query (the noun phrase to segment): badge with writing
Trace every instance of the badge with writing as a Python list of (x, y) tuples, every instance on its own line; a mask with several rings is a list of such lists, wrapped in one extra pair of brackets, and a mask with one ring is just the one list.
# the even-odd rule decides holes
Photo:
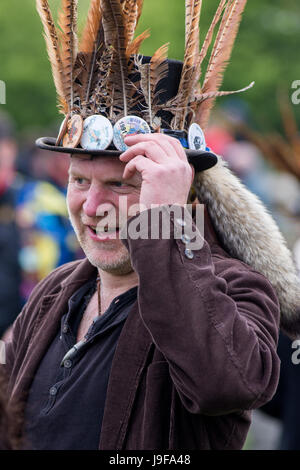
[(127, 147), (124, 141), (125, 136), (140, 134), (147, 134), (152, 132), (149, 126), (146, 121), (141, 118), (137, 116), (126, 116), (119, 120), (115, 125), (113, 131), (113, 141), (116, 148), (121, 151), (125, 151), (129, 148)]

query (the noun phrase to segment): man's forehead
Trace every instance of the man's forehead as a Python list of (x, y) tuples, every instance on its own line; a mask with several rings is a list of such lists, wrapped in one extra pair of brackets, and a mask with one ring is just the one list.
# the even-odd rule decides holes
[[(126, 163), (120, 161), (118, 157), (105, 156), (97, 157), (93, 157), (89, 155), (83, 156), (78, 157), (77, 155), (72, 155), (70, 160), (69, 173), (75, 173), (77, 172), (83, 174), (83, 173), (90, 177), (92, 175), (99, 177), (104, 180), (117, 177), (121, 179), (126, 165)], [(136, 183), (140, 183), (142, 179), (141, 175), (138, 171), (127, 181), (131, 181)]]
[(90, 155), (82, 156), (72, 155), (70, 162), (70, 170), (77, 169), (87, 169), (85, 170), (93, 169), (94, 171), (97, 169), (106, 168), (107, 172), (110, 169), (122, 171), (124, 170), (124, 163), (119, 160), (118, 158), (114, 157), (107, 156), (95, 157)]

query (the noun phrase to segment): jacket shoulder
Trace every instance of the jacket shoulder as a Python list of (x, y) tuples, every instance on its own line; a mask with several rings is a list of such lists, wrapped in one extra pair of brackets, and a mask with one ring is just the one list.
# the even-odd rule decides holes
[(73, 272), (84, 260), (80, 259), (80, 260), (73, 261), (60, 266), (47, 275), (45, 278), (36, 285), (31, 294), (30, 300), (37, 292), (39, 296), (44, 295), (51, 294), (55, 294), (61, 287), (61, 282), (68, 278)]
[(84, 260), (77, 260), (65, 264), (55, 269), (47, 276), (35, 286), (28, 300), (23, 309), (15, 321), (13, 328), (13, 332), (19, 331), (23, 330), (21, 325), (29, 325), (29, 330), (31, 330), (43, 299), (47, 296), (58, 295), (62, 288), (62, 282), (65, 281)]

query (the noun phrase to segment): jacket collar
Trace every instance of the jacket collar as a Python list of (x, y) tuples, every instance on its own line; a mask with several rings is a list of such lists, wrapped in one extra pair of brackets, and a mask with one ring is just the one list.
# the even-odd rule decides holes
[[(142, 322), (138, 309), (138, 302), (135, 302), (130, 310), (129, 314), (121, 333), (117, 346), (113, 361), (109, 380), (99, 447), (103, 449), (121, 449), (124, 442), (130, 415), (141, 375), (148, 357), (152, 344), (151, 337)], [(25, 402), (33, 379), (41, 360), (54, 338), (60, 325), (60, 321), (68, 306), (68, 300), (78, 287), (95, 275), (95, 268), (86, 260), (82, 260), (65, 280), (61, 282), (61, 290), (54, 294), (44, 296), (39, 310), (30, 342), (25, 354), (12, 394), (13, 400)]]

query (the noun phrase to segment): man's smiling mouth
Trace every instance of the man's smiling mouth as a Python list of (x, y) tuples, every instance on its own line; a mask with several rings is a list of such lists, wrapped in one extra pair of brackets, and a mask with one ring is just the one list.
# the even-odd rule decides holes
[(88, 225), (87, 226), (93, 234), (97, 235), (110, 234), (119, 232), (119, 227), (110, 227), (107, 225), (106, 224), (103, 228), (100, 224), (100, 226), (96, 226)]

